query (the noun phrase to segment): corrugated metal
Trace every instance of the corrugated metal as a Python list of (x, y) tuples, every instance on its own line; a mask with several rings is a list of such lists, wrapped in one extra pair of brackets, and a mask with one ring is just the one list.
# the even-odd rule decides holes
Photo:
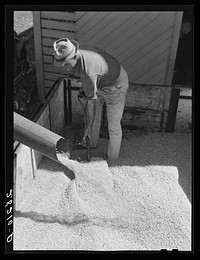
[(120, 62), (127, 72), (129, 76), (129, 81), (133, 83), (161, 84), (165, 84), (168, 63), (170, 55), (172, 41), (175, 23), (176, 12), (142, 12), (136, 11), (138, 12), (84, 12), (76, 12), (76, 39), (81, 43), (85, 43), (102, 48), (111, 54)]

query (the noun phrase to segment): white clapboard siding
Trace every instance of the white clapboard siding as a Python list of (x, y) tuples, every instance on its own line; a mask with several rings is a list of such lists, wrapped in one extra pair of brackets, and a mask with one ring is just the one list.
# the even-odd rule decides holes
[[(77, 40), (80, 44), (94, 45), (105, 50), (116, 58), (122, 65), (128, 74), (130, 83), (163, 84), (170, 84), (172, 76), (174, 63), (176, 55), (182, 17), (183, 12), (169, 11), (130, 11), (132, 12), (121, 11), (117, 12), (113, 11), (100, 12), (92, 11), (71, 12), (65, 11), (36, 11), (34, 17), (34, 23), (40, 26), (40, 30), (36, 29), (37, 32), (35, 42), (38, 42), (36, 49), (36, 53), (41, 53), (42, 59), (37, 59), (37, 69), (40, 76), (39, 84), (41, 89), (42, 81), (45, 87), (50, 87), (57, 76), (69, 76), (65, 71), (59, 68), (53, 67), (52, 62), (53, 44), (55, 40), (64, 37)], [(45, 91), (38, 90), (41, 93)]]
[(101, 28), (101, 23), (103, 19), (106, 19), (106, 15), (107, 16), (111, 13), (109, 12), (96, 12), (96, 14), (90, 19), (90, 23), (86, 26), (82, 26), (81, 28), (78, 28), (79, 23), (76, 23), (76, 33), (81, 33), (80, 37), (83, 39), (86, 34), (88, 39), (88, 37), (92, 38), (92, 35), (96, 33), (99, 28)]
[[(79, 29), (76, 26), (76, 29), (77, 37), (81, 39), (82, 42), (87, 41), (91, 39), (93, 44), (97, 45), (100, 42), (106, 40), (106, 37), (102, 37), (102, 34), (108, 34), (110, 30), (113, 30), (113, 23), (114, 23), (116, 27), (123, 23), (124, 20), (128, 19), (129, 16), (130, 18), (130, 14), (122, 14), (115, 17), (111, 20), (111, 13), (109, 12), (103, 12), (99, 14), (98, 14), (91, 19), (91, 24)], [(105, 26), (105, 20), (107, 20), (107, 25), (105, 29)], [(96, 23), (96, 26), (93, 25)], [(97, 18), (102, 18), (100, 19)], [(98, 35), (97, 33), (98, 31)]]
[[(154, 80), (160, 84), (165, 84), (166, 77), (166, 73), (168, 73), (168, 65), (172, 49), (177, 49), (177, 44), (173, 46), (174, 29), (176, 24), (177, 16), (180, 12), (170, 11), (151, 11), (147, 12), (138, 11), (134, 12), (88, 12), (82, 13), (76, 12), (77, 21), (76, 22), (76, 39), (81, 43), (86, 43), (90, 45), (94, 45), (105, 50), (116, 58), (122, 65), (127, 72), (129, 77), (129, 81), (133, 83), (146, 83), (155, 84)], [(178, 37), (180, 29), (179, 25), (179, 31), (177, 30), (176, 37)], [(178, 19), (181, 20), (183, 16), (179, 15)], [(173, 58), (175, 61), (175, 56)]]
[[(134, 59), (130, 60), (126, 64), (127, 68), (125, 69), (128, 71), (130, 71), (136, 75), (133, 76), (132, 74), (132, 78), (135, 80), (139, 78), (145, 71), (146, 74), (144, 66), (147, 66), (149, 71), (149, 68), (152, 68), (152, 66), (149, 66), (155, 64), (157, 67), (158, 63), (163, 62), (162, 58), (160, 61), (160, 54), (164, 54), (165, 51), (170, 49), (169, 46), (171, 39), (168, 39), (161, 44), (155, 48), (148, 52), (144, 55), (140, 59), (135, 62)], [(122, 66), (126, 63), (124, 62), (126, 61), (122, 62)], [(167, 60), (164, 61), (167, 63)], [(169, 52), (168, 53), (169, 55)]]
[[(44, 46), (53, 48), (53, 45), (54, 41), (58, 39), (59, 38), (53, 37), (53, 31), (52, 33), (52, 38), (44, 38), (43, 36), (42, 40), (42, 44), (43, 48)], [(65, 37), (70, 38), (72, 38), (76, 35), (73, 33), (66, 32), (65, 35)]]
[[(55, 80), (49, 80), (45, 79), (44, 81), (45, 85), (45, 90), (47, 87), (48, 91), (49, 91), (51, 87), (52, 87), (55, 82)], [(47, 94), (46, 91), (45, 94)]]
[[(158, 34), (163, 32), (171, 26), (173, 26), (174, 22), (171, 22), (172, 19), (174, 19), (174, 14), (169, 15), (168, 14), (166, 18), (171, 18), (169, 23), (168, 19), (164, 19), (162, 15), (154, 14), (148, 14), (144, 15), (144, 13), (141, 19), (140, 15), (136, 18), (137, 22), (133, 22), (133, 25), (126, 26), (127, 29), (119, 36), (121, 37), (111, 39), (109, 40), (114, 40), (114, 42), (113, 47), (110, 43), (105, 47), (109, 51), (113, 50), (113, 54), (119, 56), (120, 53), (124, 51), (128, 50), (129, 47), (138, 44), (139, 46), (153, 39), (152, 37), (157, 37)], [(138, 49), (134, 49), (135, 53)], [(110, 36), (111, 38), (112, 36), (112, 32)], [(139, 19), (140, 16), (140, 21)]]
[[(125, 43), (126, 41), (126, 35), (128, 34), (123, 35), (128, 29), (127, 24), (134, 24), (134, 25), (138, 24), (143, 17), (147, 15), (146, 12), (134, 12), (130, 15), (125, 13), (124, 16), (126, 18), (124, 22), (122, 23), (117, 27), (113, 28), (113, 29), (105, 38), (100, 40), (99, 43), (100, 45), (101, 43), (102, 48), (106, 48), (108, 51), (111, 46), (114, 51), (116, 49), (114, 48), (119, 48), (120, 45)], [(113, 47), (112, 47), (112, 43), (113, 43)]]
[[(61, 11), (41, 11), (37, 13), (39, 13), (40, 17), (40, 24), (41, 32), (40, 36), (42, 55), (43, 81), (44, 85), (43, 87), (46, 94), (45, 88), (49, 89), (54, 83), (57, 77), (61, 76), (62, 77), (66, 76), (66, 73), (61, 69), (53, 67), (52, 62), (53, 45), (54, 41), (60, 38), (65, 37), (75, 39), (75, 21), (76, 19), (75, 12)], [(52, 74), (52, 77), (49, 77), (49, 74)]]
[[(151, 78), (144, 82), (146, 85), (146, 82), (150, 82), (147, 84), (163, 85), (165, 85), (165, 80), (163, 76), (163, 75), (167, 75), (166, 74), (167, 67), (165, 62), (165, 66), (163, 65), (163, 70), (161, 70), (162, 66), (162, 65), (159, 65), (160, 67), (156, 74), (151, 77)], [(141, 79), (143, 83), (143, 81), (145, 80)]]
[(44, 28), (48, 28), (60, 30), (66, 31), (66, 30), (70, 31), (74, 31), (75, 29), (75, 25), (76, 24), (65, 21), (62, 21), (50, 20), (42, 19), (41, 22), (42, 27)]
[(167, 69), (167, 64), (164, 60), (163, 62), (158, 64), (158, 65), (151, 68), (149, 70), (145, 75), (142, 75), (142, 77), (137, 79), (138, 83), (139, 82), (145, 83), (153, 81), (154, 77), (156, 77), (158, 74), (161, 78), (163, 77), (163, 73), (165, 73)]
[[(130, 64), (133, 64), (137, 62), (142, 59), (143, 59), (144, 56), (151, 52), (155, 49), (159, 48), (159, 46), (169, 40), (169, 45), (171, 42), (171, 38), (173, 31), (173, 29), (171, 28), (167, 31), (166, 31), (162, 34), (161, 34), (155, 39), (146, 43), (141, 44), (141, 46), (140, 46), (137, 44), (136, 44), (132, 46), (127, 50), (132, 53), (134, 54), (130, 55), (132, 56), (128, 55), (127, 51), (126, 51), (117, 57), (121, 64), (123, 64), (126, 66), (130, 66)], [(136, 48), (136, 53), (135, 51)]]
[(52, 46), (48, 47), (44, 46), (42, 49), (43, 53), (43, 55), (52, 55), (52, 49), (53, 47)]
[(74, 21), (75, 23), (75, 16), (73, 12), (59, 11), (55, 12), (57, 11), (41, 11), (41, 16), (42, 20), (44, 18), (54, 20), (58, 20), (71, 21), (69, 22)]
[[(152, 13), (138, 13), (136, 16), (133, 12), (133, 16), (134, 20), (131, 22), (128, 18), (126, 13), (122, 13), (126, 18), (127, 16), (126, 28), (125, 30), (121, 30), (119, 39), (124, 42), (125, 41), (134, 33), (134, 27), (135, 29), (135, 30), (139, 30), (145, 23), (145, 21), (147, 18), (147, 23), (152, 16), (152, 20), (154, 16)], [(118, 25), (117, 21), (118, 19), (118, 15), (116, 15), (114, 11), (112, 14), (112, 21), (110, 15), (101, 21), (101, 27), (98, 31), (98, 33), (93, 34), (91, 39), (93, 44), (94, 44), (100, 47), (101, 43), (102, 41), (103, 43), (104, 39), (112, 34), (114, 28), (118, 28), (119, 27), (114, 25)], [(115, 45), (118, 45), (119, 40), (114, 46), (113, 44), (113, 48), (115, 48)], [(88, 37), (88, 42), (90, 39), (90, 37)], [(85, 40), (86, 38), (87, 34), (86, 36), (85, 34)], [(146, 19), (142, 19), (145, 17)], [(77, 31), (77, 33), (81, 33), (79, 32)], [(118, 48), (120, 47), (119, 45)]]
[[(119, 50), (115, 49), (111, 53), (116, 56), (116, 58), (121, 60), (122, 61), (128, 58), (130, 59), (138, 57), (141, 57), (140, 51), (142, 53), (148, 47), (158, 43), (172, 37), (174, 20), (170, 20), (170, 22), (164, 22), (160, 21), (159, 16), (158, 19), (156, 19), (141, 30), (133, 35), (129, 40), (131, 41), (128, 41), (124, 42), (124, 44), (123, 49)], [(155, 26), (158, 21), (159, 25)], [(111, 51), (111, 49), (108, 50)]]
[(75, 36), (75, 33), (63, 31), (56, 30), (50, 29), (42, 29), (42, 37), (51, 38), (56, 39), (66, 37), (70, 38)]
[(52, 62), (52, 55), (46, 56), (48, 55), (43, 55), (43, 61), (44, 63), (48, 63), (51, 64)]
[(44, 72), (44, 75), (45, 79), (50, 80), (54, 80), (54, 81), (61, 75), (58, 73)]
[(78, 11), (80, 12), (75, 12), (75, 18), (76, 22), (79, 20), (81, 20), (79, 19), (87, 13), (84, 11)]

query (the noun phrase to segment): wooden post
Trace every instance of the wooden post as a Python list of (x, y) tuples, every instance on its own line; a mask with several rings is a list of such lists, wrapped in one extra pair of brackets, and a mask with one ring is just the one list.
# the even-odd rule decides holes
[(65, 120), (65, 124), (68, 123), (68, 115), (67, 112), (68, 114), (67, 107), (67, 90), (66, 83), (66, 79), (63, 79), (63, 87), (64, 101), (64, 108)]
[(69, 123), (72, 123), (72, 110), (71, 95), (71, 81), (72, 80), (68, 79), (68, 85), (67, 83), (68, 87), (68, 117)]
[(180, 89), (177, 89), (173, 88), (171, 92), (171, 96), (169, 108), (167, 120), (166, 127), (166, 132), (174, 132), (174, 128), (176, 121), (177, 110), (178, 106), (180, 91)]
[(14, 189), (13, 204), (13, 208), (15, 212), (16, 208), (16, 181), (17, 165), (17, 153), (14, 152), (13, 165), (13, 174), (14, 172), (13, 177), (13, 185), (14, 183), (13, 187)]
[(175, 23), (172, 40), (171, 47), (170, 55), (168, 63), (167, 72), (166, 74), (165, 85), (171, 85), (172, 80), (173, 76), (173, 74), (175, 62), (177, 51), (179, 39), (180, 32), (182, 20), (183, 12), (177, 12), (176, 15)]
[[(174, 28), (172, 40), (171, 45), (170, 55), (169, 57), (166, 75), (165, 81), (165, 85), (169, 86), (171, 85), (173, 76), (174, 68), (176, 57), (178, 46), (180, 32), (182, 21), (183, 12), (177, 12), (176, 15)], [(173, 111), (174, 112), (170, 111), (172, 103), (177, 102), (169, 98), (173, 98), (173, 95), (176, 95), (172, 88), (170, 87), (166, 87), (163, 94), (164, 94), (164, 99), (163, 108), (166, 112), (167, 111), (169, 110), (166, 125), (166, 131), (173, 131), (175, 122), (174, 120), (176, 119), (170, 117), (172, 116), (171, 113), (176, 113), (175, 112), (175, 110)]]
[(34, 38), (35, 57), (36, 64), (36, 68), (37, 86), (37, 90), (39, 98), (41, 101), (43, 100), (45, 95), (44, 88), (43, 68), (42, 44), (41, 35), (41, 28), (40, 15), (40, 11), (33, 11), (33, 20)]

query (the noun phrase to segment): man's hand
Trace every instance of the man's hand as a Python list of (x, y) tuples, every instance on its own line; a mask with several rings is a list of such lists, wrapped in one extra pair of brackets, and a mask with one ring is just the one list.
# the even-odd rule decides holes
[(79, 91), (78, 92), (78, 97), (80, 98), (84, 98), (85, 97), (85, 93), (84, 92), (83, 87), (80, 87)]

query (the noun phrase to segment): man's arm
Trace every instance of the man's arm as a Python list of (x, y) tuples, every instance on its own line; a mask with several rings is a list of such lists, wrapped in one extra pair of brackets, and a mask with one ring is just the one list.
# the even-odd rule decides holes
[(92, 126), (94, 121), (96, 110), (97, 89), (97, 76), (96, 74), (94, 75), (90, 75), (86, 77), (84, 77), (82, 81), (83, 85), (83, 88), (85, 95), (84, 99), (86, 100), (86, 106), (85, 110), (86, 116), (86, 124), (85, 137), (88, 136), (91, 140), (92, 132)]

